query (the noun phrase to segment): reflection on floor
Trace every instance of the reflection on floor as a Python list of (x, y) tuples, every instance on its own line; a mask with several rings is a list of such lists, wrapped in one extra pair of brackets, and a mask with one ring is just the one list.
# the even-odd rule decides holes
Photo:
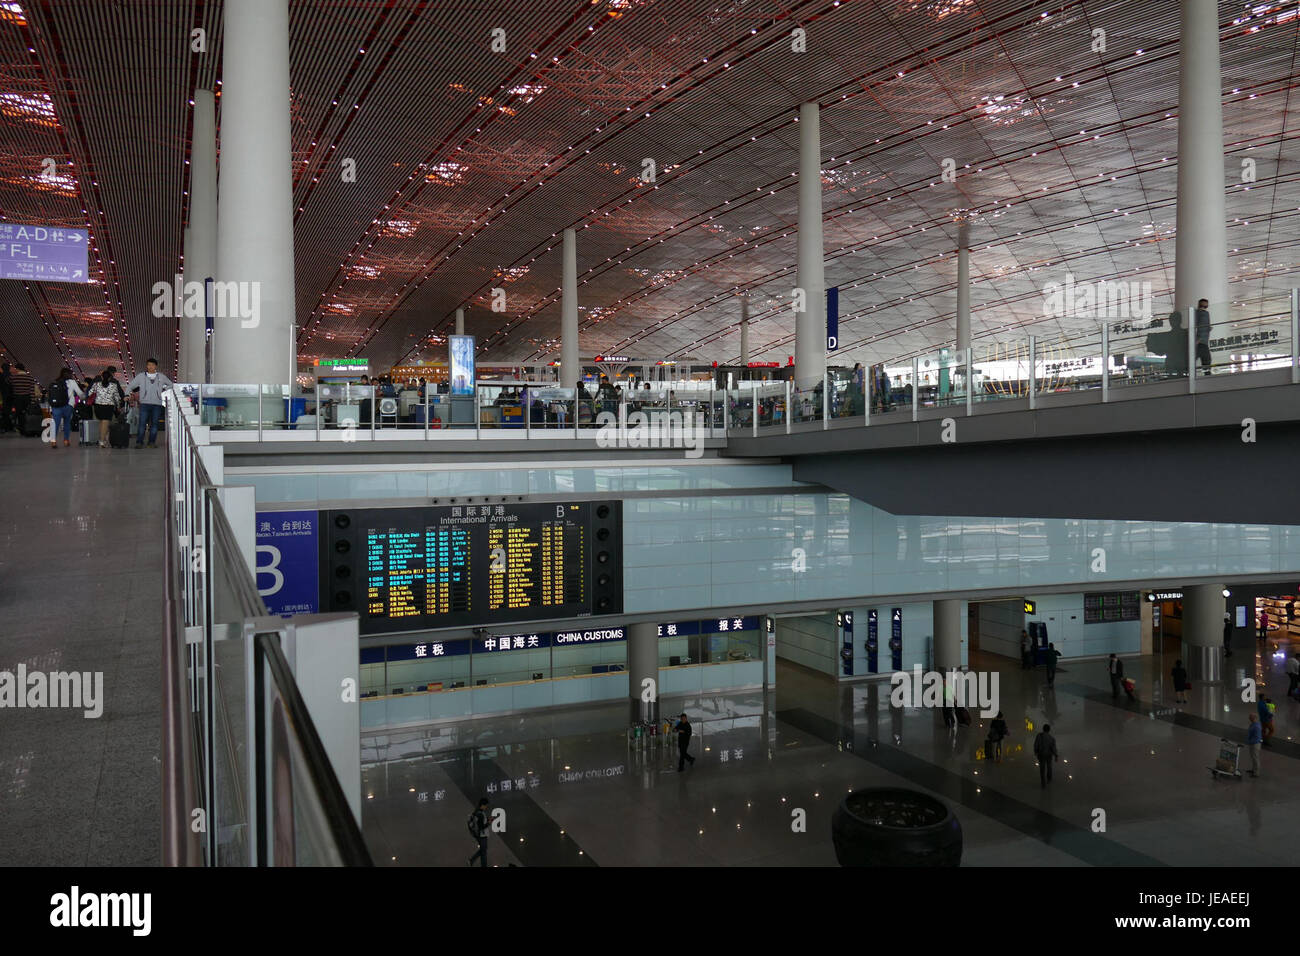
[(35, 438), (0, 435), (4, 489), (0, 496), (0, 671), (102, 673), (103, 713), (87, 720), (82, 709), (7, 708), (0, 712), (0, 864), (38, 866), (159, 865), (161, 790), (160, 783), (161, 688), (158, 658), (162, 611), (164, 450), (119, 450), (73, 445), (52, 450)]
[[(1300, 701), (1287, 697), (1282, 655), (1300, 648), (1283, 643), (1240, 647), (1228, 662), (1233, 687), (1251, 675), (1277, 703), (1276, 735), (1265, 751), (1260, 779), (1214, 780), (1209, 772), (1221, 735), (1244, 741), (1249, 705), (1219, 685), (1196, 685), (1186, 706), (1174, 704), (1167, 655), (1128, 659), (1125, 670), (1138, 682), (1140, 703), (1112, 700), (1104, 660), (1066, 663), (1049, 693), (1041, 669), (1029, 673), (1009, 659), (977, 654), (972, 666), (999, 671), (1000, 699), (1012, 731), (1001, 764), (978, 759), (987, 720), (950, 733), (935, 710), (891, 709), (885, 683), (842, 685), (792, 665), (779, 664), (776, 689), (665, 701), (665, 712), (688, 711), (696, 729), (694, 768), (678, 774), (673, 749), (628, 752), (622, 704), (427, 728), (363, 738), (364, 833), (380, 865), (463, 865), (474, 848), (464, 821), (483, 794), (505, 812), (505, 831), (490, 838), (491, 865), (835, 865), (829, 817), (849, 789), (885, 785), (916, 787), (935, 793), (954, 807), (964, 829), (964, 865), (1292, 865), (1300, 834), (1296, 792), (1300, 777)], [(1042, 790), (1030, 746), (1041, 723), (1052, 724), (1062, 759), (1052, 785)], [(791, 823), (796, 810), (806, 810), (807, 832), (797, 832)], [(1092, 830), (1097, 809), (1105, 810), (1105, 832)]]

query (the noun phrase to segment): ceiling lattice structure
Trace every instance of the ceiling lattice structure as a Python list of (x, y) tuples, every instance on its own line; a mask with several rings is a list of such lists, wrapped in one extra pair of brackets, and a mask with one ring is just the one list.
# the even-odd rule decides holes
[[(519, 0), (292, 0), (290, 10), (296, 276), (300, 358), (367, 355), (375, 366), (443, 357), (455, 307), (464, 304), (484, 361), (506, 363), (558, 358), (561, 230), (578, 229), (581, 352), (735, 362), (739, 354), (739, 291), (750, 294), (752, 358), (783, 362), (794, 350), (790, 299), (796, 258), (798, 103), (821, 103), (826, 284), (840, 287), (840, 364), (909, 356), (954, 339), (956, 216), (971, 218), (973, 333), (976, 346), (1033, 332), (1052, 341), (1076, 332), (1075, 320), (1043, 316), (1045, 284), (1123, 278), (1151, 283), (1158, 303), (1172, 291), (1177, 153), (1178, 3), (1173, 0)], [(0, 3), (0, 214), (5, 220), (90, 228), (92, 285), (0, 281), (0, 349), (43, 374), (65, 363), (86, 374), (112, 363), (130, 371), (151, 354), (176, 367), (177, 321), (152, 315), (153, 287), (180, 270), (193, 88), (220, 87), (220, 3), (197, 0), (9, 0)], [(1300, 124), (1294, 111), (1300, 49), (1300, 0), (1220, 3), (1229, 250), (1234, 317), (1277, 313), (1300, 278)], [(1253, 184), (1230, 179), (1245, 158), (1256, 160)], [(490, 311), (493, 287), (506, 290), (506, 312)], [(355, 182), (340, 175), (344, 158), (356, 161)], [(956, 163), (956, 182), (940, 177), (945, 158)], [(807, 51), (795, 52), (794, 30), (804, 30)], [(205, 30), (205, 51), (194, 51), (194, 29)]]

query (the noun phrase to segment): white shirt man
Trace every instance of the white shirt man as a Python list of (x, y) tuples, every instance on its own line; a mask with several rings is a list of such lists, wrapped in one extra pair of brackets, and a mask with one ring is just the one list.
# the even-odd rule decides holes
[(157, 429), (162, 417), (164, 391), (172, 386), (172, 381), (158, 371), (157, 359), (150, 358), (146, 364), (146, 371), (137, 374), (131, 381), (127, 391), (133, 394), (137, 392), (140, 409), (136, 448), (143, 448), (146, 426), (148, 427), (148, 447), (155, 447)]

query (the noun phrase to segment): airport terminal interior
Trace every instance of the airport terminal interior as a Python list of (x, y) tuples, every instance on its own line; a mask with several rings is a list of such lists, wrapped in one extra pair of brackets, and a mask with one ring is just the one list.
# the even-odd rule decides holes
[(0, 0), (0, 864), (75, 867), (837, 867), (1268, 867), (1292, 865), (1300, 836), (1300, 499), (1291, 490), (1300, 452), (1300, 0)]

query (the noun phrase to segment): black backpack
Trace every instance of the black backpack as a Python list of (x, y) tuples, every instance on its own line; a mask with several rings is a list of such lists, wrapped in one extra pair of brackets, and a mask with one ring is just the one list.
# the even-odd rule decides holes
[(479, 828), (479, 810), (472, 811), (467, 820), (467, 827), (471, 838), (478, 839), (480, 835)]
[(47, 396), (49, 403), (52, 408), (58, 408), (65, 407), (68, 403), (68, 390), (66, 380), (60, 379), (52, 383), (47, 390)]

